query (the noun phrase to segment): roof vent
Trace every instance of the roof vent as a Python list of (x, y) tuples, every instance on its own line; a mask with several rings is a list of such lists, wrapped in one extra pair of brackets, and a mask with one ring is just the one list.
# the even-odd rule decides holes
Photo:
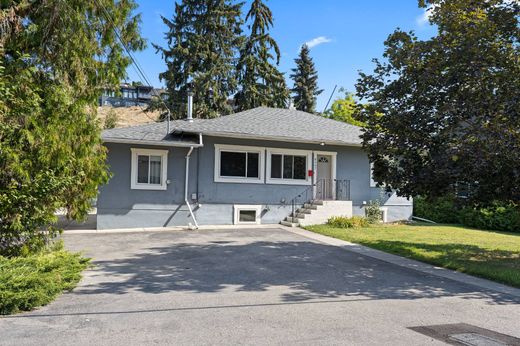
[(188, 89), (187, 96), (187, 119), (185, 119), (189, 122), (193, 122), (193, 95), (194, 95), (193, 91), (189, 90)]
[(288, 109), (291, 110), (296, 110), (296, 108), (295, 108), (293, 99), (290, 96), (289, 101)]

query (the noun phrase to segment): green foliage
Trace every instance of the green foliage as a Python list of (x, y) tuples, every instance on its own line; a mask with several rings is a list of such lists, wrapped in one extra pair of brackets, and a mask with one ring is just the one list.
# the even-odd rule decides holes
[(62, 292), (66, 290), (72, 290), (81, 278), (81, 273), (87, 266), (89, 260), (78, 254), (74, 254), (59, 248), (54, 249), (23, 257), (10, 258), (0, 257), (0, 315), (11, 314), (22, 311), (28, 311), (36, 307), (48, 304)]
[(462, 208), (459, 212), (460, 222), (464, 225), (481, 229), (485, 229), (520, 233), (520, 207), (514, 203), (494, 202), (490, 206), (484, 207), (468, 207)]
[(117, 124), (118, 118), (117, 114), (114, 109), (110, 109), (107, 114), (104, 123), (104, 128), (107, 129), (111, 129), (115, 128)]
[(419, 196), (414, 198), (413, 202), (414, 206), (414, 215), (422, 218), (441, 223), (456, 224), (461, 224), (458, 211), (458, 207), (455, 198), (452, 196), (429, 199)]
[(380, 223), (382, 220), (382, 215), (381, 204), (379, 200), (371, 200), (367, 205), (365, 208), (365, 213), (367, 221), (371, 224)]
[(355, 116), (359, 111), (362, 105), (357, 102), (354, 97), (355, 94), (344, 91), (344, 89), (340, 89), (340, 92), (344, 92), (344, 97), (336, 99), (328, 110), (323, 114), (325, 117), (344, 122), (357, 126), (363, 127), (365, 124), (361, 121), (357, 120)]
[[(91, 207), (90, 202), (97, 194), (97, 187), (108, 179), (104, 148), (101, 142), (99, 125), (96, 119), (97, 99), (103, 87), (119, 85), (129, 61), (123, 54), (123, 46), (116, 41), (115, 28), (124, 33), (124, 39), (131, 50), (145, 47), (137, 28), (139, 17), (131, 14), (137, 5), (132, 1), (101, 0), (92, 2), (75, 0), (68, 1), (52, 0), (41, 2), (11, 0), (2, 2), (0, 19), (3, 30), (0, 45), (0, 138), (0, 255), (14, 256), (38, 250), (57, 234), (58, 230), (51, 225), (56, 221), (54, 214), (58, 208), (66, 209), (68, 217), (81, 220)], [(110, 22), (105, 18), (105, 11), (110, 12)]]
[(340, 228), (351, 228), (364, 227), (368, 227), (370, 224), (369, 220), (363, 217), (359, 216), (348, 217), (342, 216), (336, 216), (328, 219), (327, 224), (331, 226), (331, 227)]
[(160, 74), (160, 78), (165, 81), (169, 96), (167, 102), (174, 118), (185, 118), (187, 92), (190, 85), (194, 95), (194, 117), (214, 117), (228, 114), (233, 110), (227, 100), (237, 90), (237, 82), (235, 66), (234, 62), (243, 41), (240, 16), (242, 3), (234, 4), (229, 0), (183, 0), (175, 5), (175, 12), (172, 20), (162, 17), (169, 30), (166, 34), (167, 47), (154, 46), (163, 56), (167, 66), (167, 70)]
[(317, 83), (318, 75), (311, 57), (310, 56), (310, 51), (307, 45), (303, 45), (300, 51), (299, 56), (295, 61), (296, 63), (296, 68), (293, 68), (290, 77), (294, 80), (294, 85), (291, 90), (294, 95), (294, 104), (297, 110), (313, 113), (316, 113), (316, 97), (324, 90), (320, 90)]
[(423, 197), (416, 197), (414, 200), (414, 215), (420, 217), (441, 223), (447, 223), (460, 224), (481, 229), (512, 232), (520, 232), (520, 208), (516, 203), (495, 201), (486, 206), (465, 204), (453, 197), (443, 197), (427, 199)]
[(471, 183), (473, 202), (487, 204), (494, 200), (520, 202), (520, 130), (520, 40), (519, 21), (520, 5), (519, 1), (499, 0), (421, 0), (422, 5), (432, 5), (430, 20), (438, 29), (438, 34), (427, 40), (419, 40), (414, 34), (396, 30), (385, 42), (384, 61), (377, 61), (373, 74), (361, 74), (357, 84), (357, 96), (369, 103), (361, 112), (361, 120), (367, 123), (362, 136), (364, 145), (374, 166), (374, 178), (397, 190), (400, 195), (441, 197), (452, 193), (457, 182)]
[(240, 89), (235, 96), (237, 110), (241, 111), (261, 106), (285, 108), (289, 97), (289, 92), (285, 82), (284, 74), (278, 71), (277, 67), (280, 59), (280, 50), (275, 40), (270, 36), (268, 31), (273, 25), (272, 12), (262, 0), (254, 0), (249, 11), (246, 16), (246, 21), (252, 20), (251, 31), (240, 51), (240, 56), (237, 67), (238, 77), (238, 81)]

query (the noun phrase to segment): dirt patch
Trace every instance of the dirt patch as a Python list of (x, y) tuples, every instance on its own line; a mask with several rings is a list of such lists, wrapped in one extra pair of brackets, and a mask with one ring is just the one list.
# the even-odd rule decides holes
[(144, 112), (143, 108), (138, 106), (124, 107), (119, 107), (103, 106), (98, 108), (98, 117), (100, 120), (102, 126), (104, 125), (106, 116), (112, 109), (117, 116), (116, 127), (125, 127), (155, 122), (159, 118), (160, 112)]

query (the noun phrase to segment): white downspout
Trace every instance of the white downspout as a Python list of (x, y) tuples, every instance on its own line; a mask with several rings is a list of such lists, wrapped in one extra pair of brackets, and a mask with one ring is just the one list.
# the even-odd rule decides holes
[(184, 199), (195, 225), (195, 229), (199, 227), (191, 206), (188, 200), (188, 195), (189, 175), (189, 162), (191, 154), (194, 148), (195, 147), (191, 146), (186, 156), (186, 162), (185, 183), (185, 194)]

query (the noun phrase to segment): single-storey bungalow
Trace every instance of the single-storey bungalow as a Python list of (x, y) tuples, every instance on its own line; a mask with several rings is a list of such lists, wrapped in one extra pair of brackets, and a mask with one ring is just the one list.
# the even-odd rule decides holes
[(318, 223), (333, 215), (364, 215), (367, 202), (380, 198), (385, 221), (409, 219), (412, 214), (412, 201), (380, 190), (371, 178), (371, 166), (367, 155), (361, 147), (361, 128), (297, 110), (261, 107), (213, 119), (192, 119), (189, 113), (187, 119), (105, 130), (101, 136), (108, 151), (108, 162), (112, 175), (110, 181), (100, 188), (97, 204), (97, 229), (240, 224), (276, 224), (282, 222), (288, 225)]

